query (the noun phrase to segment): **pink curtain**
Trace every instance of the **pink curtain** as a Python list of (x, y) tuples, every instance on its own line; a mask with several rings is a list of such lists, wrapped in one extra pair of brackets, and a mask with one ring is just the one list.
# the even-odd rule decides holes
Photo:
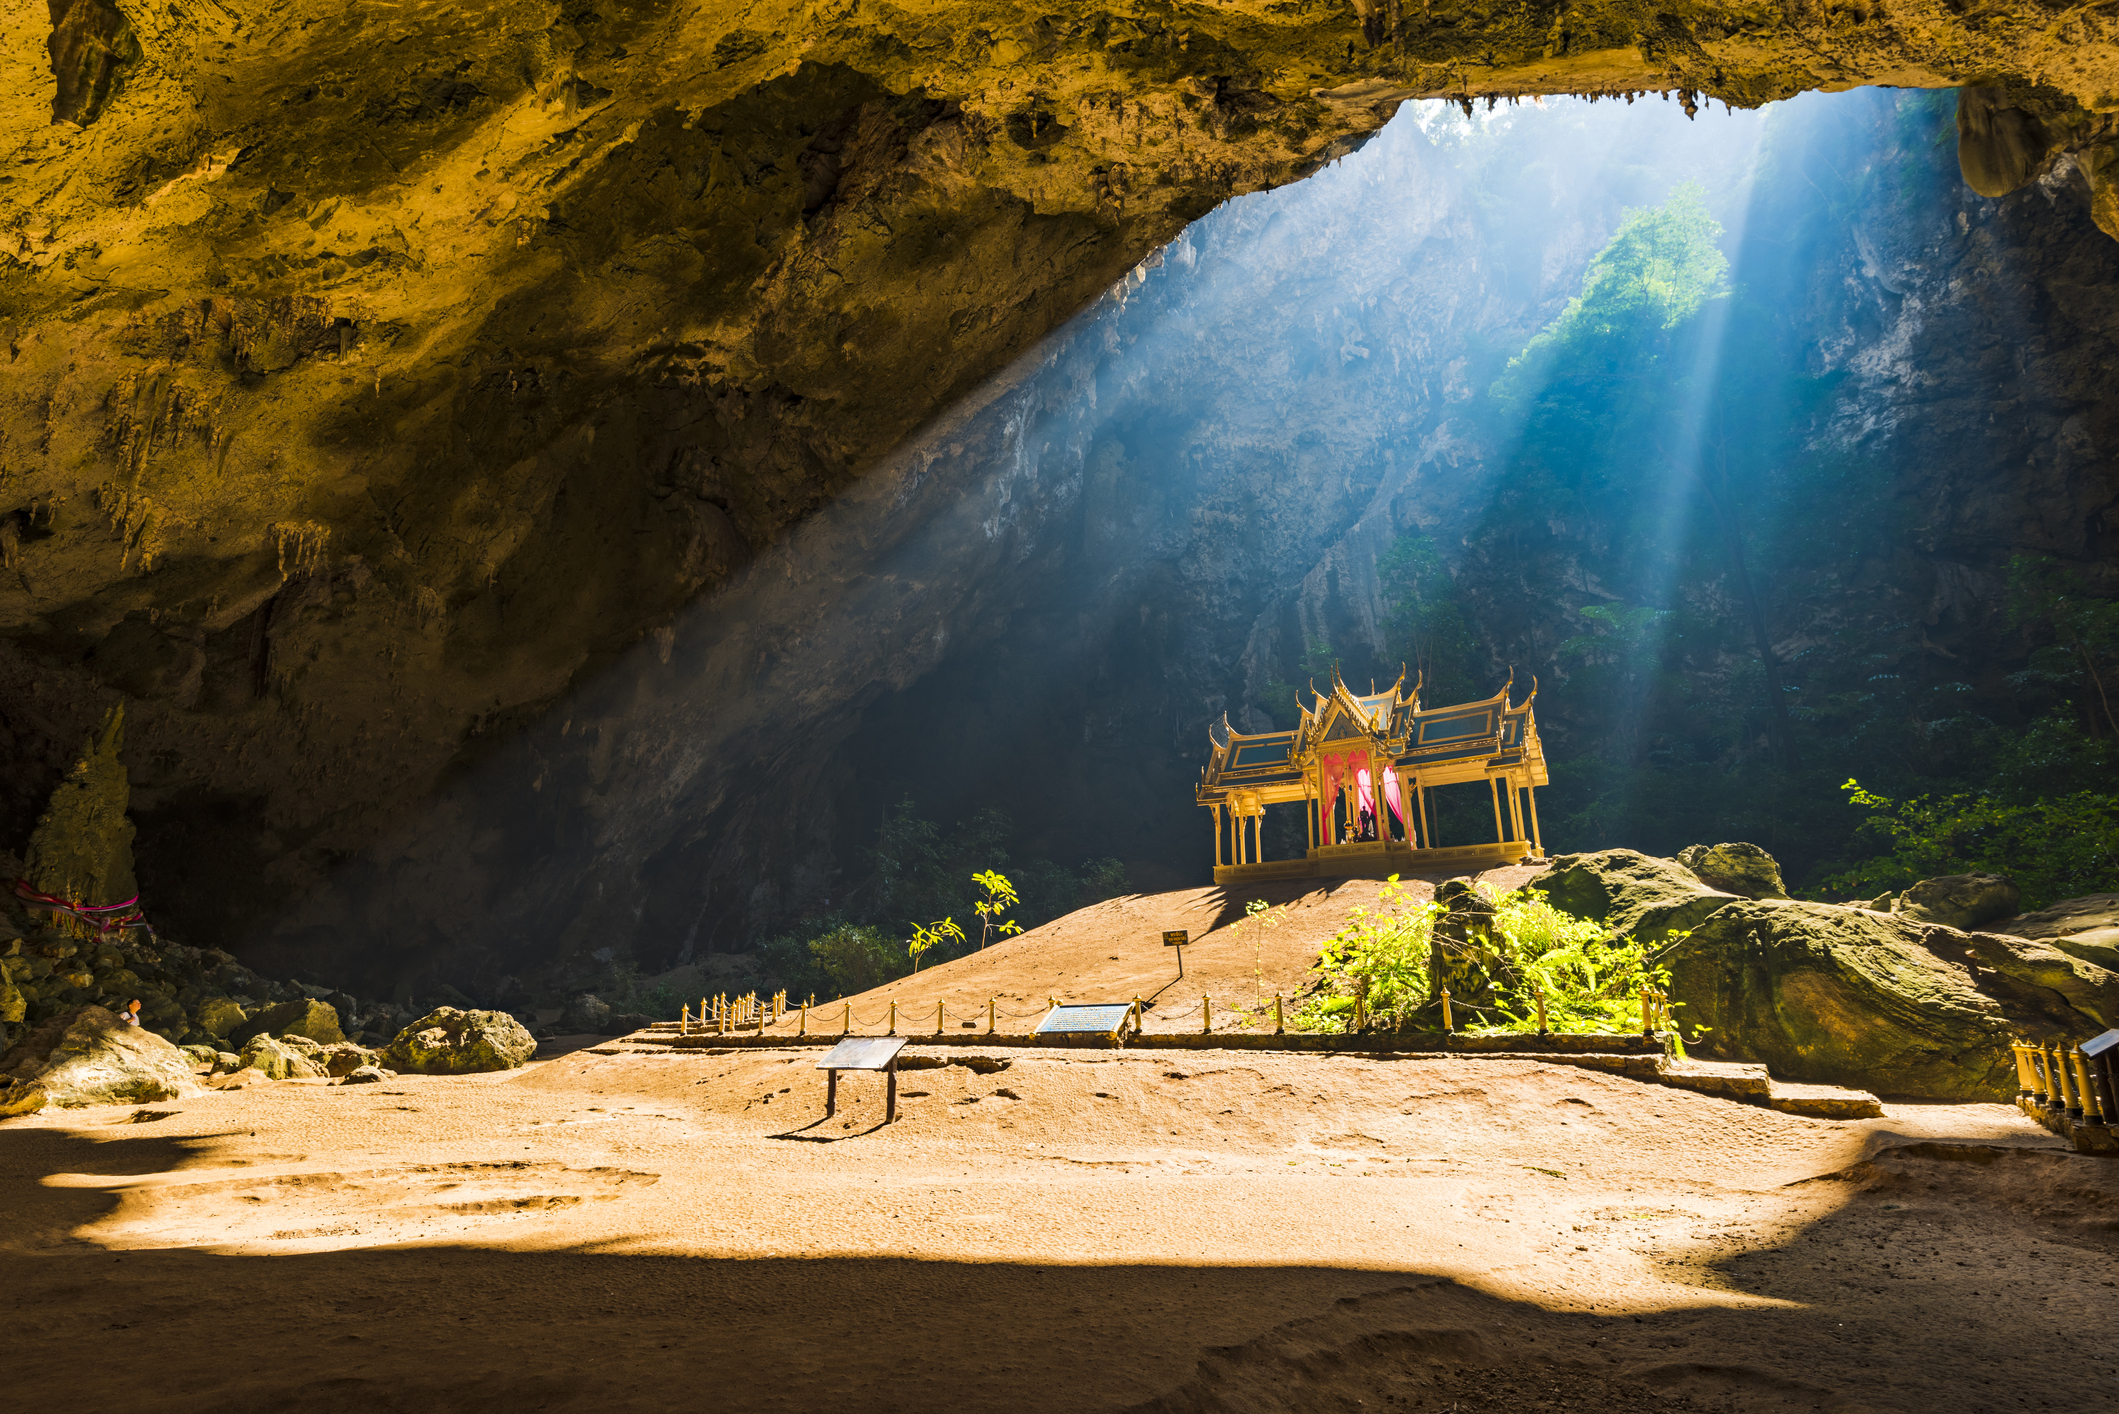
[(1389, 811), (1405, 826), (1404, 833), (1409, 840), (1413, 832), (1406, 820), (1399, 782), (1394, 769), (1387, 767), (1383, 771), (1384, 794)]
[(1363, 763), (1355, 772), (1357, 800), (1355, 810), (1355, 824), (1358, 831), (1360, 815), (1365, 812), (1374, 818), (1376, 814), (1376, 802), (1371, 772), (1367, 765)]

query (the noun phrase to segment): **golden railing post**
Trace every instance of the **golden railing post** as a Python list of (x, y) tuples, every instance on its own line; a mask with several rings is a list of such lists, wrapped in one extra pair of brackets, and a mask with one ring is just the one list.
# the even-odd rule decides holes
[(1541, 989), (1534, 986), (1533, 990), (1538, 1022), (1538, 1031), (1540, 1035), (1549, 1034), (1544, 997)]
[(1440, 995), (1443, 1023), (1445, 1033), (1453, 1032), (1453, 1019), (1451, 1001), (1451, 994), (1447, 988), (1443, 988)]
[(2064, 1113), (2079, 1112), (2079, 1105), (2072, 1093), (2071, 1079), (2065, 1057), (2064, 1042), (2049, 1048), (2050, 1063), (2057, 1089), (2057, 1095)]
[(1276, 993), (1274, 1009), (1275, 1034), (1284, 1034), (1285, 1029), (1283, 1020), (1281, 995)]
[(808, 1005), (804, 1004), (801, 1008), (798, 1025), (798, 1036), (806, 1036), (806, 1026)]
[(889, 1005), (889, 1028), (886, 1034), (895, 1036), (898, 1004), (893, 999)]
[(2019, 1095), (2027, 1095), (2033, 1092), (2032, 1075), (2024, 1042), (2019, 1038), (2012, 1038), (2011, 1049), (2018, 1073)]
[(2102, 1124), (2106, 1122), (2107, 1117), (2092, 1080), (2087, 1060), (2078, 1046), (2070, 1053), (2077, 1087), (2082, 1103), (2081, 1107), (2086, 1121)]
[(1203, 1029), (1202, 1034), (1211, 1034), (1212, 1029), (1211, 1008), (1211, 996), (1204, 993), (1202, 998), (1203, 1010)]
[(989, 1013), (987, 1035), (995, 1035), (996, 1027), (996, 1009), (997, 999), (989, 995)]
[(935, 1035), (941, 1035), (944, 1028), (944, 1003), (938, 999), (936, 1011), (936, 1022)]
[(1640, 992), (1639, 1002), (1642, 1028), (1643, 1036), (1653, 1034), (1653, 1019), (1651, 1009), (1651, 990), (1644, 986)]
[(845, 1003), (842, 1021), (842, 1034), (850, 1034), (851, 1020), (851, 1010), (850, 1001)]
[(690, 1011), (689, 1004), (685, 1003), (681, 1009), (680, 1022), (680, 1036), (689, 1036), (690, 1022)]

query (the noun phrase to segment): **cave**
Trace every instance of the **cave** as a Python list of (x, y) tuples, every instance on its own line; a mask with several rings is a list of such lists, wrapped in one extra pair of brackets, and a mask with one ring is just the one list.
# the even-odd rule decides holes
[[(0, 744), (0, 840), (23, 926), (75, 929), (83, 970), (118, 916), (194, 962), (141, 1025), (216, 1056), (314, 1005), (380, 1056), (436, 1009), (516, 1018), (529, 1045), (611, 1032), (800, 1025), (868, 997), (977, 1031), (919, 988), (925, 967), (974, 967), (1004, 937), (1218, 936), (1257, 953), (1245, 1026), (1366, 1025), (1374, 999), (1307, 994), (1396, 878), (1305, 947), (1303, 976), (1267, 1009), (1268, 929), (1312, 906), (1294, 874), (1216, 893), (1232, 834), (1201, 784), (1219, 742), (1297, 732), (1333, 699), (1535, 705), (1535, 803), (1465, 775), (1391, 803), (1378, 846), (1492, 845), (1493, 864), (1569, 868), (1692, 870), (1674, 912), (1626, 915), (1657, 947), (1709, 926), (1696, 891), (1924, 921), (1964, 974), (2015, 977), (1981, 929), (2075, 908), (2036, 937), (2091, 937), (2091, 900), (2119, 894), (2119, 683), (2119, 107), (2102, 19), (2041, 6), (1487, 7), (1371, 0), (1105, 7), (622, 4), (328, 7), (50, 0), (3, 31), (12, 160), (0, 185)], [(2081, 1085), (2071, 1129), (2095, 1120), (2097, 1083), (2019, 1049), (2013, 1065), (1861, 1058), (1883, 1100), (1963, 1105)], [(1244, 860), (1292, 860), (1376, 826), (1327, 778), (1245, 808)], [(2095, 939), (1992, 1004), (1991, 1029), (2116, 1024)], [(53, 883), (59, 827), (129, 839), (122, 867)], [(1206, 1365), (1181, 1387), (1158, 1375), (1121, 1408), (1238, 1407)], [(2008, 905), (1953, 914), (1916, 891), (1990, 869), (2008, 872)], [(1691, 1038), (1708, 1063), (1787, 1067), (1735, 1024)], [(1685, 1396), (1767, 1399), (1767, 1382), (1667, 1376)], [(1248, 1325), (1227, 1338), (1263, 1370), (1301, 1359)], [(1992, 1116), (1914, 1132), (1942, 1143), (2004, 1142)], [(1923, 1150), (1861, 1174), (1879, 1189), (1945, 1162)], [(1761, 890), (1716, 881), (1748, 849), (1777, 871)], [(74, 945), (18, 980), (56, 996)], [(587, 1202), (654, 1180), (602, 1164)], [(113, 960), (95, 973), (155, 990), (152, 962)], [(206, 994), (243, 1001), (222, 1030), (203, 1027)], [(1848, 1058), (1791, 1083), (1855, 1084)], [(1852, 1243), (1852, 1207), (1808, 1230)], [(1846, 1117), (1788, 1088), (1784, 1113)], [(1315, 1293), (1259, 1305), (1301, 1320)]]

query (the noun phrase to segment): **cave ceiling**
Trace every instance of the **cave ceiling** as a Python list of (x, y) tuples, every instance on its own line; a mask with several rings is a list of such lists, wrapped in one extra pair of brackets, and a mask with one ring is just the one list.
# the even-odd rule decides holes
[(1818, 87), (1979, 85), (1959, 113), (1967, 179), (1989, 194), (2020, 185), (2061, 150), (2076, 152), (2105, 226), (2105, 113), (2119, 108), (2118, 20), (2100, 7), (1945, 3), (1460, 5), (1297, 0), (1208, 4), (735, 4), (50, 0), (0, 18), (6, 160), (0, 197), (0, 722), (15, 765), (0, 797), (17, 840), (91, 722), (122, 697), (144, 843), (211, 840), (219, 867), (167, 885), (275, 898), (299, 890), (417, 807), (441, 779), (727, 577), (1220, 201), (1302, 178), (1372, 134), (1407, 98), (1646, 93), (1749, 107)]

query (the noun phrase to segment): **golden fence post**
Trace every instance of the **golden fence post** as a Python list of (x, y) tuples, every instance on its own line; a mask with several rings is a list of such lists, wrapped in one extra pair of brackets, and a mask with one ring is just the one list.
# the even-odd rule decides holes
[(1354, 1031), (1358, 1033), (1364, 1029), (1366, 1018), (1365, 1009), (1367, 986), (1367, 979), (1363, 978), (1354, 998)]
[(1447, 988), (1442, 988), (1440, 996), (1444, 1029), (1445, 1033), (1453, 1032), (1453, 1019), (1451, 1003), (1451, 994)]
[(1211, 996), (1204, 993), (1202, 998), (1203, 1006), (1203, 1034), (1211, 1034), (1212, 1029), (1211, 1006)]
[(2020, 1095), (2032, 1093), (2034, 1087), (2031, 1082), (2031, 1074), (2025, 1045), (2020, 1038), (2012, 1038), (2011, 1047), (2018, 1074)]
[(690, 1027), (690, 1013), (689, 1004), (685, 1003), (682, 1008), (680, 1018), (680, 1036), (688, 1035)]
[(798, 1036), (806, 1036), (806, 1024), (808, 1007), (805, 1003), (801, 1008), (798, 1026)]
[(1283, 1034), (1285, 1029), (1283, 1020), (1281, 995), (1276, 993), (1274, 1009), (1275, 1034)]
[(996, 1010), (997, 998), (990, 995), (989, 999), (987, 1035), (995, 1035), (996, 1027)]
[(2085, 1120), (2102, 1124), (2107, 1119), (2092, 1081), (2087, 1060), (2078, 1046), (2071, 1054), (2077, 1088), (2082, 1100), (2082, 1108)]
[(2076, 1111), (2078, 1106), (2071, 1092), (2071, 1080), (2065, 1060), (2065, 1055), (2061, 1045), (2057, 1044), (2049, 1048), (2050, 1062), (2057, 1088), (2057, 1095), (2064, 1112)]
[(1541, 988), (1534, 987), (1533, 990), (1538, 1022), (1538, 1034), (1543, 1035), (1549, 1034), (1545, 1003)]
[(1143, 1034), (1144, 1030), (1142, 1003), (1141, 999), (1137, 994), (1132, 1003), (1132, 1014), (1136, 1036)]
[(845, 1005), (842, 1026), (842, 1034), (850, 1034), (851, 1016), (851, 1011), (850, 1000)]
[(944, 1003), (938, 999), (937, 1006), (935, 1035), (942, 1034), (944, 1027)]
[(1653, 1031), (1650, 996), (1650, 990), (1644, 986), (1640, 992), (1639, 1003), (1643, 1035), (1651, 1035)]
[(893, 999), (889, 1005), (889, 1027), (886, 1034), (894, 1036), (897, 1016), (897, 1002)]

